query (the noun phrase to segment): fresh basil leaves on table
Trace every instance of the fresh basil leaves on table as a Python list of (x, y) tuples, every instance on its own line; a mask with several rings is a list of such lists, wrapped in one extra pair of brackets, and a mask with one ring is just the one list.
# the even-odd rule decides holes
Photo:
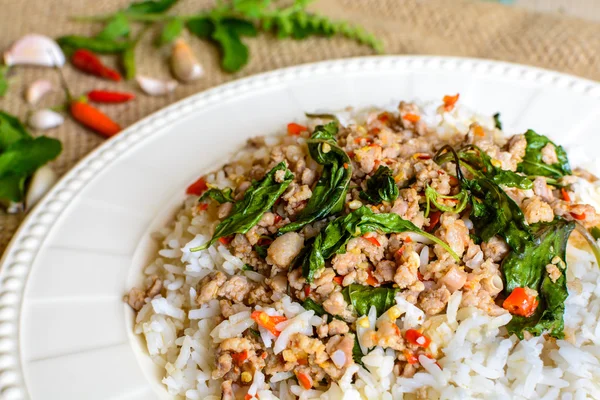
[(35, 172), (39, 168), (57, 157), (63, 149), (60, 141), (44, 136), (33, 138), (21, 122), (15, 117), (0, 110), (0, 201), (6, 205), (13, 203), (21, 203), (25, 200), (26, 182)]

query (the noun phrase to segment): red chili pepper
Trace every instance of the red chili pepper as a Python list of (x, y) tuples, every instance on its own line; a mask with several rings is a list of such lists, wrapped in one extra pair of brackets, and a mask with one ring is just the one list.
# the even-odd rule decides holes
[(208, 203), (199, 203), (196, 208), (198, 212), (205, 211), (208, 207)]
[(443, 97), (444, 107), (445, 111), (451, 112), (459, 98), (459, 94), (457, 92), (457, 94), (453, 96), (447, 95)]
[(89, 100), (100, 103), (123, 103), (131, 100), (135, 98), (135, 95), (131, 93), (100, 90), (92, 90), (87, 95)]
[(561, 194), (564, 201), (570, 202), (571, 200), (570, 196), (568, 192), (565, 188), (561, 188)]
[(233, 239), (233, 235), (225, 237), (222, 237), (218, 239), (220, 243), (222, 243), (224, 245), (228, 245)]
[(415, 114), (409, 113), (408, 113), (404, 115), (403, 119), (404, 119), (410, 122), (415, 123), (419, 121), (420, 120), (420, 116)]
[(407, 341), (415, 345), (425, 348), (429, 347), (431, 340), (420, 332), (414, 329), (408, 329), (405, 333), (405, 337)]
[(294, 135), (296, 136), (300, 135), (303, 131), (307, 131), (307, 127), (296, 123), (289, 123), (287, 126), (287, 131), (289, 135)]
[(231, 356), (234, 362), (239, 366), (241, 366), (248, 358), (248, 351), (246, 350), (243, 351), (238, 353), (232, 353)]
[(537, 292), (528, 288), (516, 287), (504, 301), (502, 307), (507, 310), (512, 314), (513, 314), (525, 317), (529, 317), (534, 314), (538, 304), (538, 297)]
[(368, 277), (366, 281), (367, 284), (371, 286), (377, 286), (379, 285), (379, 281), (374, 277), (371, 270), (369, 270), (371, 269), (367, 270)]
[(343, 280), (344, 280), (344, 276), (337, 276), (333, 278), (333, 281), (337, 283), (338, 285), (342, 286)]
[(418, 159), (424, 160), (428, 160), (432, 158), (433, 157), (429, 154), (425, 153), (415, 153), (413, 157), (414, 157)]
[(378, 241), (376, 237), (372, 236), (363, 236), (363, 238), (371, 243), (376, 246), (379, 247), (381, 246), (380, 242)]
[(74, 119), (83, 125), (106, 137), (110, 137), (120, 132), (121, 131), (121, 127), (109, 117), (99, 110), (89, 104), (82, 101), (73, 101), (70, 105), (70, 112)]
[(585, 220), (586, 218), (586, 213), (578, 214), (571, 212), (570, 215), (576, 220)]
[(186, 190), (186, 194), (199, 196), (203, 194), (208, 188), (207, 184), (204, 178), (200, 176), (200, 178), (189, 186)]
[(300, 365), (308, 365), (308, 359), (306, 358), (301, 358), (297, 360), (297, 363)]
[(435, 211), (430, 213), (429, 219), (429, 223), (427, 227), (425, 229), (426, 232), (431, 232), (435, 227), (438, 223), (440, 219), (441, 213), (440, 211)]
[(72, 54), (71, 61), (76, 68), (84, 72), (103, 78), (115, 81), (121, 81), (121, 75), (115, 70), (104, 65), (97, 55), (90, 51), (83, 49), (78, 49)]
[(262, 311), (255, 311), (251, 314), (251, 318), (257, 322), (257, 324), (268, 330), (275, 336), (279, 336), (280, 332), (276, 329), (276, 325), (288, 319), (284, 316), (269, 316), (266, 312)]
[(414, 364), (418, 363), (418, 358), (412, 353), (407, 350), (404, 350), (403, 352), (406, 359), (409, 364)]
[(279, 223), (283, 218), (278, 214), (275, 214), (274, 221), (275, 224)]
[(308, 390), (312, 388), (313, 382), (309, 375), (306, 374), (301, 372), (296, 372), (296, 376), (300, 384), (304, 389)]
[(305, 285), (303, 288), (303, 290), (306, 298), (307, 297), (308, 297), (311, 291), (310, 287), (309, 285)]
[(379, 114), (377, 118), (380, 121), (384, 123), (387, 123), (390, 119), (390, 115), (388, 112), (384, 112), (380, 114)]
[(474, 135), (481, 137), (483, 137), (485, 136), (485, 132), (481, 126), (479, 125), (475, 125), (473, 129)]

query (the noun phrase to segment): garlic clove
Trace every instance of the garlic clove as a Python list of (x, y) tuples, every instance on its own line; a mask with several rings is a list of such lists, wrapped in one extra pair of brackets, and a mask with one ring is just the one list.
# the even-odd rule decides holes
[(12, 202), (12, 201), (6, 204), (6, 212), (9, 214), (18, 214), (24, 211), (24, 204), (21, 202)]
[(35, 104), (46, 94), (54, 89), (52, 82), (44, 79), (39, 79), (30, 84), (25, 94), (26, 100), (29, 104)]
[(162, 96), (174, 91), (178, 84), (175, 80), (169, 80), (165, 81), (157, 79), (144, 76), (137, 76), (136, 79), (141, 89), (147, 94), (153, 96)]
[(36, 34), (29, 34), (24, 36), (16, 42), (13, 45), (8, 51), (4, 53), (4, 63), (8, 66), (23, 64), (46, 66), (63, 66), (65, 62), (65, 57), (59, 45), (53, 40), (47, 36)]
[(57, 180), (57, 176), (53, 169), (47, 165), (44, 165), (37, 170), (33, 175), (28, 186), (25, 201), (26, 208), (29, 209), (35, 205), (50, 189), (54, 185)]
[(179, 80), (183, 82), (189, 82), (197, 79), (204, 75), (204, 71), (188, 44), (182, 39), (177, 39), (173, 45), (171, 57), (171, 67), (173, 75)]
[(34, 112), (30, 115), (28, 119), (28, 123), (32, 128), (40, 130), (46, 130), (60, 126), (64, 121), (64, 117), (60, 114), (52, 110), (48, 109), (43, 109)]

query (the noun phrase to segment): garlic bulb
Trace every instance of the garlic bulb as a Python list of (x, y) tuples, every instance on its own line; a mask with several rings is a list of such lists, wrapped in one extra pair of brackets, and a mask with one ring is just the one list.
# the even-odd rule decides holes
[(28, 123), (32, 128), (40, 130), (45, 130), (49, 129), (54, 128), (61, 125), (64, 121), (64, 117), (60, 114), (56, 112), (49, 109), (43, 109), (34, 112), (30, 115), (28, 119)]
[(175, 90), (178, 85), (177, 81), (171, 80), (165, 81), (157, 79), (144, 76), (137, 76), (136, 79), (141, 89), (147, 94), (153, 96), (160, 96), (165, 95)]
[(57, 176), (53, 169), (47, 165), (44, 165), (37, 170), (32, 177), (28, 187), (25, 199), (25, 205), (28, 210), (39, 201), (49, 190), (57, 180)]
[(47, 36), (36, 34), (28, 34), (23, 37), (14, 43), (10, 49), (4, 53), (4, 63), (9, 66), (24, 64), (44, 66), (63, 66), (65, 62), (65, 57), (59, 45), (53, 40)]
[(32, 105), (37, 103), (43, 96), (54, 89), (52, 82), (44, 79), (38, 79), (31, 84), (27, 89), (25, 97), (27, 102)]
[(173, 46), (171, 57), (171, 68), (174, 76), (179, 80), (183, 82), (189, 82), (200, 78), (204, 73), (203, 69), (187, 43), (182, 39), (177, 39)]

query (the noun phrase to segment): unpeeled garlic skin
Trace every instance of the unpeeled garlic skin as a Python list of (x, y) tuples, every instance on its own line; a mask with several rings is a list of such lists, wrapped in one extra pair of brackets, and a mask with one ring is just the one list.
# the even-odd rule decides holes
[(171, 57), (171, 68), (174, 76), (179, 80), (185, 82), (189, 82), (200, 78), (204, 73), (203, 69), (187, 43), (182, 39), (178, 39), (173, 46)]
[(173, 91), (178, 86), (177, 82), (172, 80), (166, 81), (161, 80), (144, 76), (137, 76), (136, 79), (141, 89), (147, 94), (153, 96), (160, 96), (165, 95)]
[(61, 125), (64, 121), (64, 117), (60, 114), (56, 112), (49, 109), (43, 109), (34, 112), (29, 116), (28, 123), (32, 128), (40, 130), (45, 130), (54, 128)]
[(50, 81), (43, 79), (38, 79), (31, 84), (28, 88), (25, 96), (28, 103), (33, 105), (37, 103), (44, 95), (53, 90), (53, 85)]
[(57, 180), (57, 176), (53, 169), (47, 165), (44, 165), (37, 170), (32, 177), (27, 190), (25, 201), (25, 205), (28, 210), (32, 207), (50, 190)]
[(47, 36), (36, 34), (29, 34), (16, 41), (8, 51), (4, 53), (4, 63), (8, 66), (19, 65), (23, 64), (45, 66), (51, 67), (54, 66), (63, 66), (65, 62), (65, 57), (59, 45), (53, 40)]

